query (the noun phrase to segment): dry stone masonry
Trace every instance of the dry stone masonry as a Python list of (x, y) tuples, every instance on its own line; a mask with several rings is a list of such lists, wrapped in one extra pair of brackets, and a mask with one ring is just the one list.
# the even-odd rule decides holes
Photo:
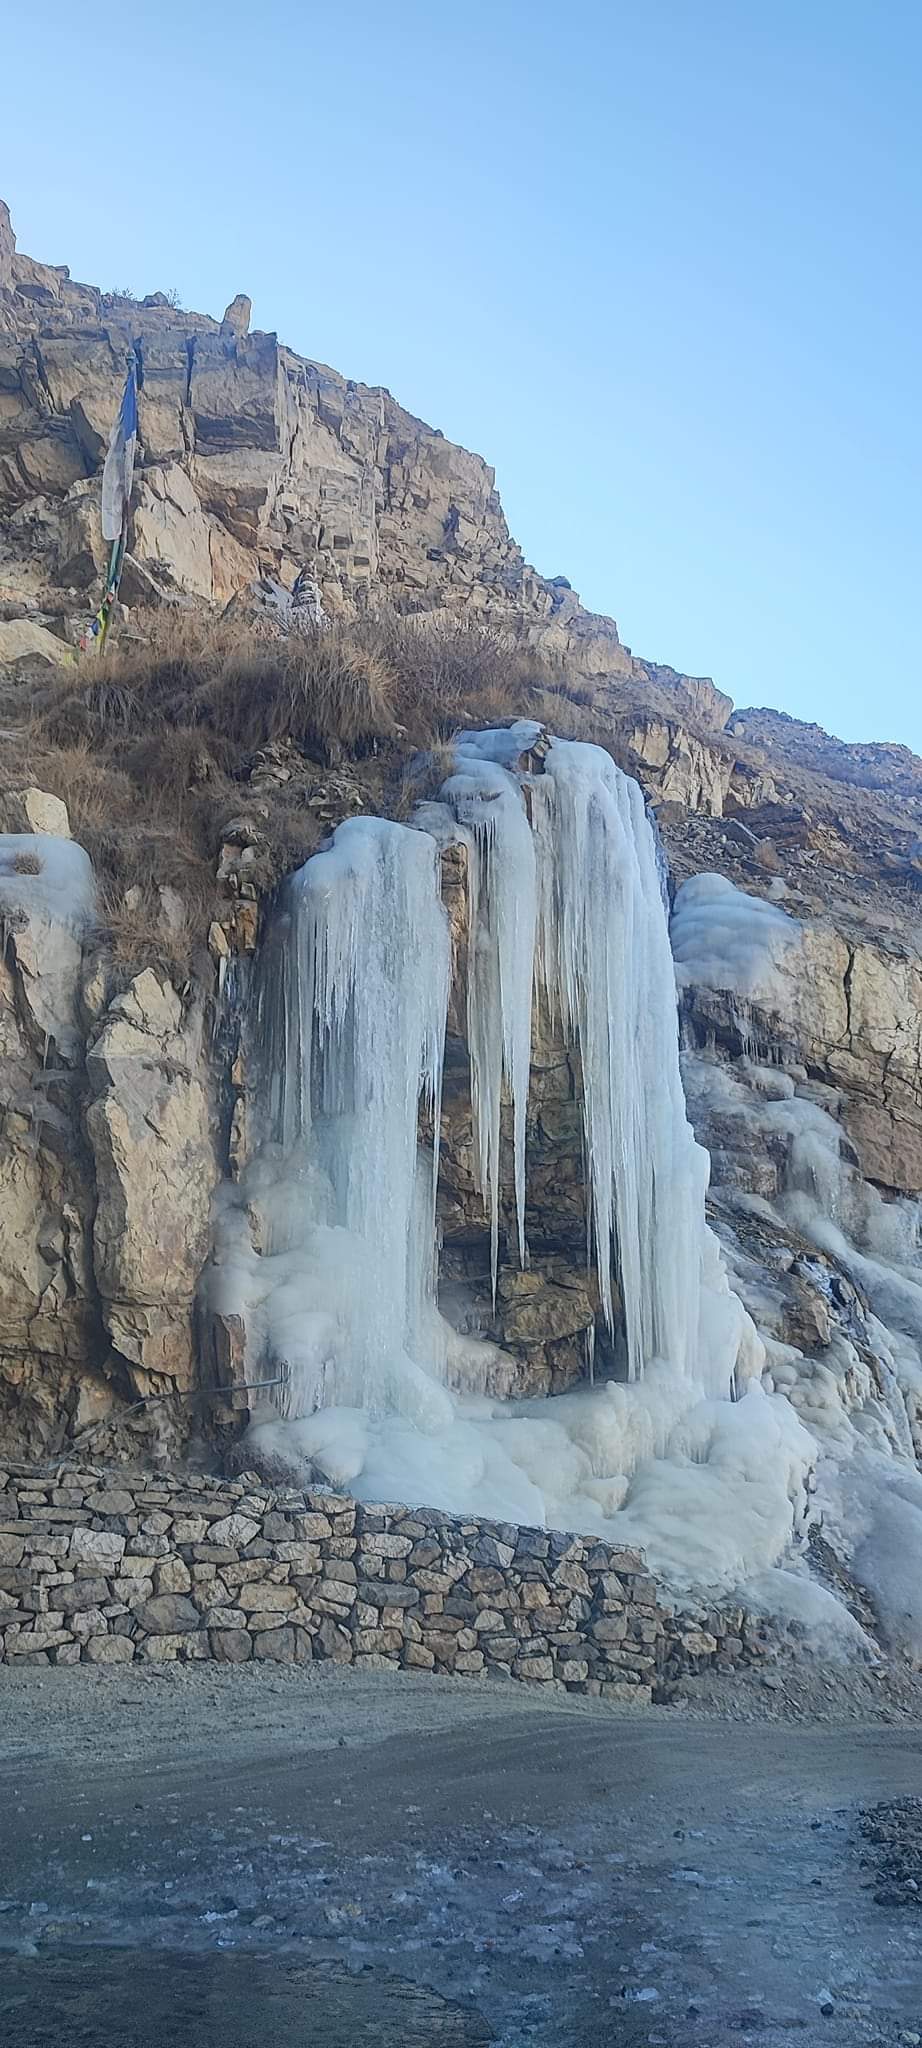
[(12, 1665), (194, 1661), (308, 1663), (322, 1659), (369, 1669), (392, 1667), (523, 1680), (642, 1706), (650, 1702), (658, 1674), (742, 1655), (742, 1636), (721, 1638), (665, 1615), (641, 1554), (585, 1538), (395, 1506), (368, 1507), (336, 1494), (269, 1490), (249, 1474), (237, 1481), (60, 1468), (55, 1477), (23, 1466), (0, 1472), (0, 1660)]

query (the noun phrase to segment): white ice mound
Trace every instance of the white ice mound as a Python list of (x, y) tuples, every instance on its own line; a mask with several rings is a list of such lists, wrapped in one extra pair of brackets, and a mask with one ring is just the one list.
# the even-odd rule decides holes
[(23, 995), (36, 1024), (66, 1061), (79, 1057), (81, 1042), (78, 1014), (78, 993), (84, 941), (96, 917), (96, 887), (92, 865), (85, 849), (75, 842), (50, 833), (0, 834), (0, 919), (13, 928), (13, 946), (23, 982)]
[[(785, 1401), (753, 1392), (734, 1406), (731, 1396), (758, 1378), (765, 1352), (741, 1303), (731, 1291), (703, 1211), (708, 1165), (687, 1120), (679, 1069), (675, 985), (655, 842), (639, 790), (601, 749), (555, 740), (534, 776), (514, 772), (539, 730), (526, 722), (499, 732), (460, 735), (452, 775), (410, 828), (377, 820), (353, 820), (290, 881), (262, 958), (256, 1026), (263, 1085), (254, 1113), (262, 1141), (241, 1184), (221, 1196), (210, 1285), (213, 1305), (245, 1321), (248, 1377), (266, 1380), (253, 1445), (300, 1473), (318, 1473), (368, 1499), (393, 1499), (636, 1540), (675, 1582), (723, 1589), (777, 1561), (804, 1512), (812, 1442)], [(538, 1403), (486, 1398), (484, 1364), (497, 1350), (451, 1332), (435, 1307), (438, 1251), (434, 1206), (443, 1043), (449, 991), (449, 931), (440, 896), (439, 847), (455, 839), (469, 848), (468, 1023), (477, 1172), (497, 1238), (500, 1101), (511, 1099), (520, 1256), (527, 1256), (526, 1116), (534, 991), (562, 1022), (581, 1059), (590, 1238), (604, 1316), (621, 1329), (627, 1379)]]
[(23, 834), (0, 834), (0, 913), (18, 912), (29, 918), (41, 917), (81, 933), (92, 921), (96, 912), (96, 890), (92, 865), (85, 849), (74, 841), (50, 834), (31, 833)]
[(676, 892), (671, 921), (671, 940), (679, 986), (695, 985), (731, 993), (741, 999), (777, 1008), (783, 1002), (786, 959), (801, 938), (801, 925), (777, 904), (739, 889), (724, 875), (706, 872), (687, 880)]

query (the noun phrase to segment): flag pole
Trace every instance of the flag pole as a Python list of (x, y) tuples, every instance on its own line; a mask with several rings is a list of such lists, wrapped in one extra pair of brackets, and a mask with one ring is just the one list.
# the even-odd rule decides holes
[(117, 599), (126, 545), (126, 534), (124, 530), (119, 539), (112, 544), (101, 603), (81, 636), (80, 651), (101, 653), (105, 645), (113, 610)]

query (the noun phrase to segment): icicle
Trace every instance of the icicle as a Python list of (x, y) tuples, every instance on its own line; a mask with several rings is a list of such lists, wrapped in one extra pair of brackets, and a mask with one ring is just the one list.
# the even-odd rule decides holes
[(661, 899), (665, 916), (668, 922), (670, 915), (669, 869), (656, 815), (649, 805), (645, 805), (645, 814), (653, 837), (656, 865)]
[(600, 748), (555, 740), (532, 787), (533, 820), (538, 852), (539, 970), (550, 1008), (576, 1036), (583, 1069), (583, 1110), (594, 1247), (602, 1307), (609, 1330), (614, 1326), (613, 1262), (620, 1279), (630, 1377), (638, 1377), (653, 1356), (665, 1357), (682, 1372), (691, 1370), (697, 1339), (706, 1162), (687, 1123), (679, 1069), (674, 983), (655, 840), (638, 789)]
[[(420, 1099), (431, 1115), (437, 1146), (449, 970), (449, 933), (440, 897), (436, 846), (430, 836), (384, 820), (356, 819), (339, 826), (329, 849), (313, 857), (287, 884), (282, 918), (262, 964), (256, 1033), (263, 1039), (270, 1148), (262, 1171), (249, 1179), (260, 1200), (267, 1251), (288, 1264), (270, 1301), (273, 1352), (283, 1346), (292, 1369), (291, 1408), (296, 1415), (336, 1401), (383, 1409), (432, 1286), (437, 1150), (422, 1189), (416, 1153)], [(280, 1148), (281, 1171), (271, 1147)]]
[(502, 755), (521, 753), (524, 733), (534, 739), (539, 729), (523, 722), (512, 743), (509, 732), (462, 734), (455, 745), (457, 772), (444, 784), (440, 797), (470, 836), (474, 857), (470, 863), (469, 902), (470, 931), (467, 1006), (477, 1176), (490, 1219), (492, 1292), (496, 1300), (500, 1198), (500, 1135), (503, 1080), (512, 1099), (515, 1194), (519, 1259), (525, 1265), (525, 1136), (529, 1078), (536, 913), (535, 848), (520, 786), (504, 767), (489, 758), (489, 744), (496, 741)]

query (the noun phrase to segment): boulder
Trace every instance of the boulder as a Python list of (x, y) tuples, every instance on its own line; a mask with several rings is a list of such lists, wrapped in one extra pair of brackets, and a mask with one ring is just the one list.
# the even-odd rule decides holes
[(211, 600), (214, 590), (209, 523), (188, 474), (177, 462), (145, 471), (136, 489), (131, 532), (133, 554), (137, 562), (154, 578), (188, 594)]
[(92, 1636), (83, 1646), (82, 1657), (93, 1664), (101, 1666), (125, 1665), (135, 1658), (135, 1645), (128, 1637), (121, 1635), (100, 1635)]
[(75, 662), (74, 652), (66, 643), (41, 625), (25, 618), (0, 622), (0, 664), (12, 664), (28, 660), (43, 662), (52, 667), (69, 666)]
[(243, 1628), (211, 1630), (209, 1640), (212, 1657), (216, 1660), (235, 1664), (250, 1660), (253, 1654), (253, 1641), (248, 1632)]
[(71, 837), (68, 809), (66, 803), (58, 796), (31, 785), (25, 788), (0, 795), (0, 829), (5, 832), (29, 832), (67, 839)]
[(174, 1635), (196, 1630), (201, 1626), (201, 1616), (191, 1600), (179, 1593), (165, 1593), (142, 1603), (135, 1611), (135, 1618), (141, 1629), (152, 1635)]
[(88, 1564), (96, 1566), (102, 1573), (115, 1571), (124, 1555), (126, 1538), (112, 1531), (101, 1531), (79, 1526), (73, 1530), (70, 1545), (70, 1557), (73, 1564)]

